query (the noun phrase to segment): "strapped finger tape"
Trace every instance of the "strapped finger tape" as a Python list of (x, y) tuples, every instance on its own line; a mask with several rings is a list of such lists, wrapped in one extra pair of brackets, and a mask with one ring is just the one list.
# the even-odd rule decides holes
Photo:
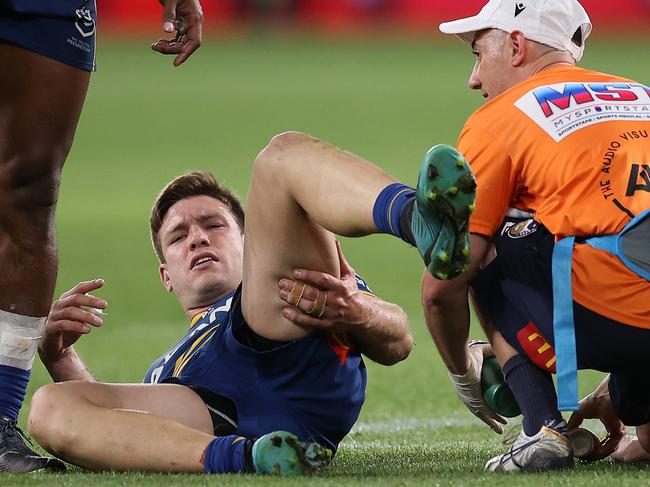
[(317, 290), (317, 296), (311, 309), (307, 313), (310, 315), (320, 318), (323, 316), (326, 308), (327, 298), (328, 292), (324, 291)]
[(298, 307), (301, 300), (302, 299), (306, 284), (301, 281), (295, 281), (287, 299), (288, 303), (293, 306)]

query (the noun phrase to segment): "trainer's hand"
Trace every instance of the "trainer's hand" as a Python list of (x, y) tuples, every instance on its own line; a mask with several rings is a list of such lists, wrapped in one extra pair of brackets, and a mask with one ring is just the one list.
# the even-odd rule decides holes
[(152, 44), (152, 49), (163, 54), (177, 55), (173, 62), (174, 66), (179, 66), (200, 47), (202, 37), (203, 13), (199, 0), (160, 0), (164, 7), (163, 18), (163, 30), (168, 33), (175, 33), (175, 37), (171, 39), (160, 39)]
[(611, 401), (608, 388), (609, 376), (607, 376), (596, 389), (579, 403), (579, 410), (573, 413), (569, 420), (568, 425), (569, 430), (573, 430), (581, 425), (584, 419), (599, 419), (607, 431), (607, 436), (600, 443), (594, 454), (590, 456), (590, 460), (597, 460), (605, 458), (615, 452), (618, 448), (621, 441), (626, 436), (626, 429), (624, 425), (617, 416)]
[(486, 358), (494, 355), (492, 348), (488, 343), (480, 341), (469, 341), (467, 349), (469, 361), (469, 369), (465, 373), (460, 375), (449, 373), (450, 378), (454, 384), (459, 398), (473, 414), (489, 426), (494, 431), (499, 434), (503, 433), (503, 428), (502, 424), (507, 424), (507, 420), (500, 415), (492, 411), (484, 402), (481, 385), (481, 372), (484, 358)]
[(52, 364), (65, 357), (71, 346), (83, 335), (89, 333), (91, 329), (88, 325), (98, 327), (103, 324), (102, 318), (93, 313), (93, 309), (102, 310), (107, 307), (107, 301), (88, 294), (102, 287), (104, 283), (103, 278), (89, 281), (81, 282), (68, 291), (62, 294), (60, 298), (53, 303), (45, 325), (44, 332), (39, 344), (39, 354), (44, 364)]
[[(359, 289), (357, 284), (355, 271), (346, 260), (338, 240), (336, 243), (341, 272), (340, 278), (321, 272), (302, 269), (296, 269), (293, 273), (293, 279), (281, 279), (278, 283), (280, 298), (291, 305), (284, 308), (282, 312), (285, 318), (301, 327), (325, 329), (329, 332), (339, 332), (350, 331), (368, 322), (372, 308), (371, 304)], [(304, 284), (302, 295), (296, 304), (292, 304), (290, 295), (295, 286)], [(322, 314), (316, 301), (319, 296), (323, 299), (323, 293), (327, 293), (322, 310)]]

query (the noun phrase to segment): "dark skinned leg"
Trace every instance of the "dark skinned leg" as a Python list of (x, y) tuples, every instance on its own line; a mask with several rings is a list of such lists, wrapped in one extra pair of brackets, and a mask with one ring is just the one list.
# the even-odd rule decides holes
[(4, 347), (0, 356), (0, 471), (25, 472), (46, 468), (61, 470), (65, 466), (57, 460), (40, 457), (26, 446), (16, 431), (16, 420), (24, 398), (39, 337), (51, 304), (57, 273), (57, 253), (54, 220), (61, 170), (70, 149), (91, 74), (11, 44), (0, 43), (0, 58), (3, 68), (0, 83), (0, 258), (3, 268), (0, 277), (0, 330)]
[(69, 66), (16, 46), (0, 43), (0, 57), (4, 69), (0, 81), (0, 208), (0, 262), (4, 263), (0, 282), (0, 309), (21, 315), (44, 316), (48, 314), (55, 286), (57, 271), (57, 254), (54, 224), (54, 216), (58, 193), (61, 169), (70, 149), (90, 78), (90, 73)]

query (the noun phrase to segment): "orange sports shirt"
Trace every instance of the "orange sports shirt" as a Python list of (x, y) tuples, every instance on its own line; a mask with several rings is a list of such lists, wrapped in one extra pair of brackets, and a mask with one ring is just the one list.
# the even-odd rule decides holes
[[(491, 238), (500, 226), (509, 207), (533, 211), (536, 219), (558, 238), (565, 236), (591, 236), (617, 233), (636, 215), (650, 207), (650, 88), (644, 84), (619, 77), (570, 66), (562, 66), (545, 70), (499, 95), (480, 108), (467, 120), (457, 146), (470, 163), (478, 182), (476, 209), (470, 220), (470, 231)], [(582, 305), (604, 316), (629, 325), (650, 329), (650, 283), (629, 270), (614, 256), (586, 245), (577, 244), (574, 251), (573, 270), (574, 299)]]

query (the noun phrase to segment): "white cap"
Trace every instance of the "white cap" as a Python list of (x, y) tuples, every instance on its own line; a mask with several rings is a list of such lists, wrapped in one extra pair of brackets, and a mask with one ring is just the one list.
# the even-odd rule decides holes
[(467, 43), (472, 43), (476, 32), (480, 30), (494, 28), (510, 33), (514, 31), (521, 31), (527, 39), (564, 51), (569, 52), (576, 62), (580, 60), (582, 56), (586, 39), (591, 32), (592, 25), (586, 12), (577, 0), (490, 0), (476, 16), (443, 23), (439, 27), (440, 31), (446, 34), (455, 34)]

